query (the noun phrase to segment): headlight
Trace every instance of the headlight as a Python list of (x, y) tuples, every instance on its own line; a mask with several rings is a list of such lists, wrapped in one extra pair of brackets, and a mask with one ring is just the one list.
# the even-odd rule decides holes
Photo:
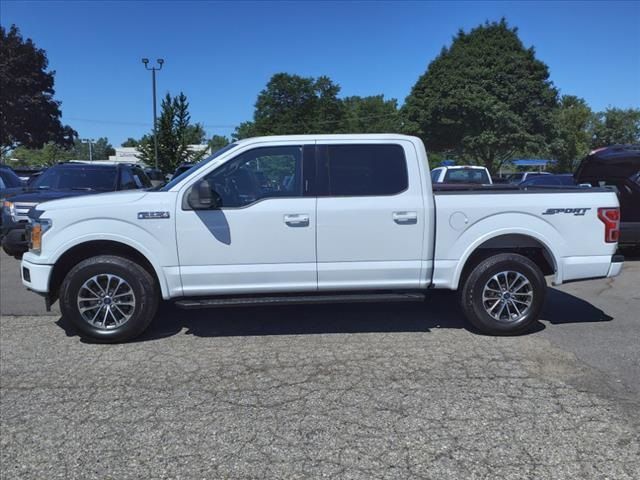
[(47, 219), (38, 219), (33, 221), (27, 229), (27, 238), (29, 245), (30, 250), (34, 253), (40, 253), (42, 246), (42, 238), (45, 232), (51, 228), (52, 224), (51, 220)]
[(3, 211), (8, 215), (11, 217), (12, 221), (16, 222), (16, 213), (15, 204), (12, 202), (8, 201), (4, 201), (3, 204)]

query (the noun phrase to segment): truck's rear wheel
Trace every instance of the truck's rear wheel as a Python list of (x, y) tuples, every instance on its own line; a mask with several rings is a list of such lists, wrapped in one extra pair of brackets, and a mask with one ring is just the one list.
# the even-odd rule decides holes
[(82, 335), (106, 342), (119, 342), (131, 339), (141, 334), (147, 327), (155, 315), (159, 298), (156, 283), (150, 273), (137, 263), (123, 257), (103, 255), (84, 260), (71, 269), (63, 281), (60, 291), (60, 302), (62, 314), (74, 324)]
[(524, 332), (537, 320), (543, 305), (546, 292), (546, 284), (544, 276), (539, 267), (528, 258), (517, 254), (506, 253), (489, 257), (479, 262), (463, 281), (461, 288), (461, 302), (464, 313), (470, 322), (482, 332), (495, 335), (512, 335)]

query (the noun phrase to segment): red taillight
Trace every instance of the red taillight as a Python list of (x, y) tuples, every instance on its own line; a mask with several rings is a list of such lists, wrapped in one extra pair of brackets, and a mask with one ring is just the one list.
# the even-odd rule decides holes
[(620, 209), (616, 207), (617, 208), (598, 208), (598, 218), (605, 224), (605, 243), (615, 243), (619, 241), (620, 225)]

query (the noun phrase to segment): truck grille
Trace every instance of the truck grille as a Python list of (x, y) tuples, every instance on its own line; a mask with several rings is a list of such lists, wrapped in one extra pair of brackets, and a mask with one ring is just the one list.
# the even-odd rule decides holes
[(23, 202), (25, 203), (15, 203), (15, 221), (18, 223), (28, 223), (29, 221), (28, 214), (31, 209), (37, 205), (37, 203), (29, 203)]

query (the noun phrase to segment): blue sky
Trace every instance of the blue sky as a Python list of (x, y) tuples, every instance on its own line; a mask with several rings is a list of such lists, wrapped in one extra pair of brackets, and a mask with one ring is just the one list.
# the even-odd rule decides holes
[(164, 57), (166, 64), (158, 76), (158, 94), (185, 92), (190, 101), (192, 120), (205, 124), (208, 134), (231, 134), (235, 125), (251, 118), (256, 97), (273, 73), (284, 71), (307, 76), (327, 75), (342, 86), (341, 96), (382, 94), (403, 102), (413, 84), (444, 45), (448, 45), (459, 28), (467, 30), (487, 20), (498, 20), (503, 15), (511, 25), (517, 26), (525, 46), (535, 46), (538, 58), (549, 65), (552, 80), (562, 93), (583, 96), (596, 111), (609, 107), (640, 107), (640, 2), (285, 2), (91, 1), (1, 1), (0, 22), (4, 27), (14, 23), (48, 53), (50, 68), (56, 71), (56, 97), (62, 101), (63, 120), (85, 137), (107, 136), (116, 147), (129, 136), (139, 137), (151, 128), (151, 79), (139, 59)]

